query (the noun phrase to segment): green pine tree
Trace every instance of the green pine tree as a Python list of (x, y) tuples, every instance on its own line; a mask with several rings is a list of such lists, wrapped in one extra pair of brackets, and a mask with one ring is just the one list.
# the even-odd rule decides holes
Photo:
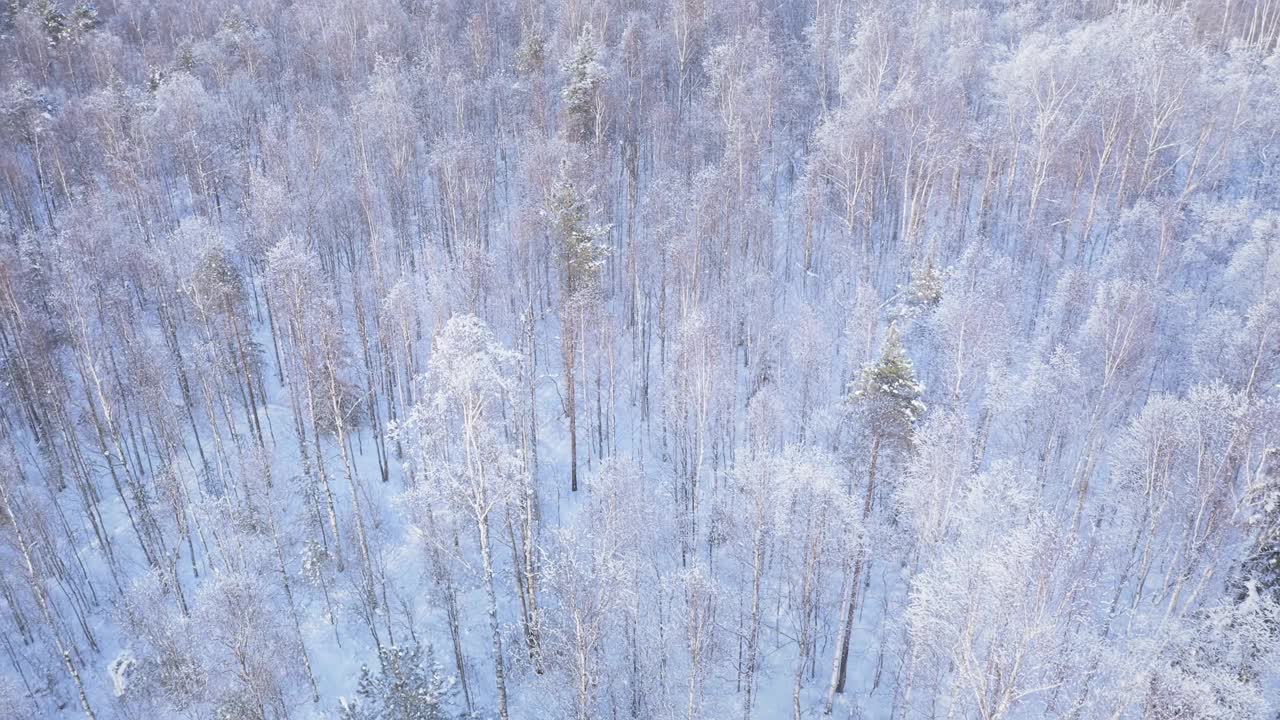
[(599, 51), (591, 25), (587, 25), (581, 33), (572, 50), (570, 59), (563, 68), (568, 80), (562, 91), (562, 97), (565, 101), (570, 137), (576, 140), (586, 140), (595, 133), (596, 117), (596, 102), (599, 89), (604, 77), (604, 70), (599, 61)]
[(599, 272), (605, 258), (605, 249), (600, 240), (606, 229), (590, 224), (586, 203), (572, 182), (566, 178), (561, 180), (552, 198), (551, 204), (563, 254), (565, 273), (565, 287), (568, 296), (575, 298), (595, 287), (598, 281)]
[(923, 388), (917, 380), (911, 361), (907, 356), (896, 328), (891, 326), (882, 355), (877, 364), (864, 370), (861, 382), (852, 390), (850, 402), (868, 412), (868, 419), (878, 428), (877, 432), (899, 439), (909, 440), (914, 423), (924, 414), (925, 406), (921, 400)]
[(562, 178), (551, 199), (550, 208), (560, 242), (564, 294), (561, 306), (561, 338), (565, 383), (565, 406), (569, 421), (570, 443), (570, 491), (577, 491), (577, 430), (576, 363), (579, 350), (578, 337), (586, 309), (593, 304), (598, 294), (600, 271), (606, 256), (606, 249), (600, 240), (608, 231), (609, 227), (590, 224), (587, 203), (569, 178), (567, 167), (562, 167)]
[(379, 650), (380, 669), (376, 673), (362, 665), (357, 691), (361, 699), (357, 702), (342, 701), (340, 720), (446, 720), (450, 717), (444, 706), (453, 688), (452, 681), (445, 677), (430, 648), (416, 643), (407, 647), (385, 646)]
[[(854, 446), (859, 450), (851, 452), (851, 458), (866, 462), (866, 479), (861, 520), (864, 527), (869, 525), (878, 491), (877, 484), (887, 461), (899, 459), (911, 448), (915, 422), (924, 414), (925, 407), (921, 399), (923, 392), (896, 328), (891, 326), (881, 357), (876, 364), (864, 370), (861, 378), (851, 388), (847, 399), (849, 425), (856, 430)], [(858, 594), (867, 562), (865, 547), (856, 552), (847, 614), (840, 632), (839, 660), (833, 681), (834, 692), (843, 692), (847, 675), (850, 637), (856, 611)]]
[(937, 270), (931, 260), (924, 267), (917, 270), (913, 275), (908, 294), (907, 301), (910, 305), (921, 307), (934, 307), (941, 301), (942, 295), (943, 281), (941, 273)]

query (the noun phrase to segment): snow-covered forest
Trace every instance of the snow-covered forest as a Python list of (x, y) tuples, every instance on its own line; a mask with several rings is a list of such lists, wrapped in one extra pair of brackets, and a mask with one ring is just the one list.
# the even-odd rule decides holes
[(0, 719), (505, 720), (1037, 719), (1268, 720), (1280, 709), (1280, 0), (5, 0), (0, 10)]

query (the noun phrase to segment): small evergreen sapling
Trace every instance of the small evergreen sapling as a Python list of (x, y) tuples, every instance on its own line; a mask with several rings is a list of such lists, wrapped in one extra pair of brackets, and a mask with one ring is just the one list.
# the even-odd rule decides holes
[(445, 720), (450, 717), (444, 706), (453, 690), (453, 679), (445, 676), (429, 645), (424, 647), (416, 642), (407, 647), (385, 646), (379, 650), (380, 669), (375, 673), (366, 665), (362, 666), (357, 691), (361, 701), (341, 700), (340, 720)]

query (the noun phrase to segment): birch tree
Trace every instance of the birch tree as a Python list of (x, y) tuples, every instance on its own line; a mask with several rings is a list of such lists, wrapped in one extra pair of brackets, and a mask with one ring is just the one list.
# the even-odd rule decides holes
[(461, 315), (451, 318), (436, 338), (430, 365), (422, 381), (421, 398), (395, 433), (405, 444), (415, 472), (444, 511), (463, 514), (471, 520), (476, 533), (483, 570), (499, 714), (505, 720), (508, 716), (507, 677), (498, 607), (498, 590), (495, 579), (492, 522), (495, 510), (518, 496), (523, 468), (511, 423), (518, 417), (518, 356), (503, 347), (484, 323), (473, 316)]

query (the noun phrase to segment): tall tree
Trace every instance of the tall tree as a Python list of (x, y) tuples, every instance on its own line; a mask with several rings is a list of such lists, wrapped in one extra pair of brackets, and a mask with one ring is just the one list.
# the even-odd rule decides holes
[(519, 496), (525, 466), (521, 463), (516, 430), (511, 425), (523, 416), (519, 411), (518, 356), (502, 347), (488, 327), (475, 316), (459, 315), (450, 319), (438, 336), (418, 402), (395, 432), (404, 444), (424, 491), (436, 498), (442, 509), (452, 508), (469, 516), (476, 532), (483, 569), (499, 714), (505, 720), (508, 716), (507, 670), (504, 656), (495, 577), (491, 519), (496, 508)]
[[(920, 399), (923, 392), (897, 331), (891, 327), (880, 359), (875, 365), (866, 369), (858, 382), (851, 387), (847, 399), (851, 446), (850, 463), (865, 462), (866, 481), (862, 499), (861, 519), (863, 527), (870, 527), (877, 498), (877, 480), (902, 459), (912, 446), (916, 421), (923, 415), (925, 408)], [(845, 595), (825, 707), (826, 715), (832, 712), (836, 693), (844, 692), (847, 676), (850, 638), (852, 634), (866, 566), (869, 561), (864, 544), (855, 550), (851, 576), (846, 580)], [(851, 472), (850, 495), (854, 492), (852, 478), (857, 475)]]
[(560, 308), (561, 355), (564, 371), (565, 412), (568, 418), (570, 447), (570, 489), (574, 492), (578, 491), (578, 392), (580, 355), (586, 355), (582, 340), (601, 300), (600, 274), (606, 253), (601, 241), (609, 228), (592, 223), (588, 202), (569, 175), (569, 167), (567, 163), (561, 165), (561, 177), (549, 201), (558, 243), (558, 250), (561, 268), (560, 277), (562, 294)]

